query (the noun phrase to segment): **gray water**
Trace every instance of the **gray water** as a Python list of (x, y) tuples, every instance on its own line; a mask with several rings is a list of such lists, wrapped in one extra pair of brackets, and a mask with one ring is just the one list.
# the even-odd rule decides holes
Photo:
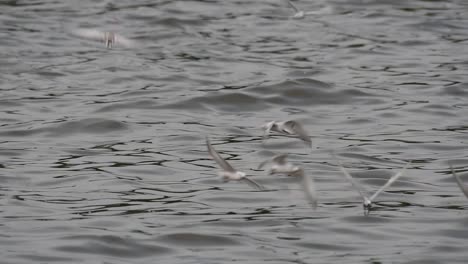
[[(468, 100), (468, 4), (465, 0), (441, 1), (372, 0), (294, 1), (305, 10), (318, 10), (318, 14), (292, 20), (293, 10), (283, 1), (77, 1), (0, 1), (0, 126), (0, 263), (421, 263), (466, 263), (468, 240), (468, 201), (458, 189), (449, 169), (451, 163), (462, 178), (468, 178)], [(290, 161), (303, 167), (308, 175), (313, 176), (319, 196), (318, 208), (313, 211), (294, 179), (256, 169), (259, 163), (277, 153), (290, 153)], [(406, 174), (377, 198), (373, 211), (365, 217), (360, 196), (344, 178), (331, 155), (332, 150), (368, 191), (376, 190), (408, 161), (413, 161)], [(264, 186), (266, 191), (257, 191), (242, 182), (222, 182), (216, 173), (220, 170), (207, 153), (204, 136), (208, 136), (221, 155)], [(312, 151), (297, 139), (276, 135), (262, 145), (261, 125), (269, 120), (300, 120), (312, 137)], [(115, 31), (139, 44), (131, 49), (117, 45), (108, 50), (103, 43), (75, 37), (71, 32), (79, 27)]]

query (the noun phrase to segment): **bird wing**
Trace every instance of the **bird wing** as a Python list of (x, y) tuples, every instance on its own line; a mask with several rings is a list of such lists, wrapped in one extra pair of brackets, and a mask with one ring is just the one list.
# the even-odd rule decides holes
[(100, 31), (95, 29), (77, 29), (72, 31), (72, 34), (76, 36), (92, 40), (99, 41), (104, 41), (105, 36), (105, 32)]
[(452, 173), (458, 185), (466, 197), (468, 198), (468, 187), (464, 184), (459, 176), (459, 175), (456, 174), (452, 166), (450, 164), (450, 167), (452, 171)]
[(348, 180), (352, 185), (358, 192), (364, 200), (365, 202), (370, 200), (364, 193), (363, 188), (348, 172), (342, 165), (340, 161), (335, 157), (336, 160), (340, 168), (340, 169)]
[(115, 34), (115, 41), (117, 44), (127, 48), (131, 48), (136, 46), (136, 42), (121, 35), (117, 34)]
[(301, 124), (295, 120), (285, 121), (284, 125), (286, 129), (286, 132), (293, 134), (296, 134), (299, 138), (307, 143), (311, 148), (312, 144), (310, 137)]
[(316, 209), (318, 203), (317, 194), (315, 187), (315, 185), (312, 177), (304, 174), (303, 171), (302, 169), (302, 187), (307, 199), (308, 199), (310, 204), (312, 205), (313, 209)]
[(288, 1), (287, 1), (290, 7), (294, 9), (296, 13), (300, 11), (299, 10), (292, 2)]
[(286, 161), (287, 157), (287, 154), (279, 154), (281, 155), (277, 155), (272, 158), (272, 160), (273, 162), (278, 164), (280, 165), (284, 165), (288, 162)]
[(409, 161), (398, 173), (393, 176), (378, 190), (369, 198), (372, 202), (383, 190), (389, 186), (394, 182), (400, 177), (403, 175), (407, 168), (411, 163), (411, 161)]
[(262, 142), (263, 144), (268, 137), (273, 126), (275, 121), (272, 121), (267, 123), (261, 128), (264, 128), (264, 132), (262, 138)]
[(241, 181), (243, 181), (252, 187), (260, 191), (264, 190), (264, 187), (255, 181), (246, 177), (242, 178)]
[(208, 136), (206, 139), (206, 143), (208, 150), (209, 153), (218, 165), (224, 170), (230, 172), (236, 172), (236, 171), (228, 162), (224, 160), (212, 146), (208, 138)]
[(262, 169), (265, 165), (271, 161), (271, 159), (268, 159), (264, 161), (259, 164), (258, 169)]

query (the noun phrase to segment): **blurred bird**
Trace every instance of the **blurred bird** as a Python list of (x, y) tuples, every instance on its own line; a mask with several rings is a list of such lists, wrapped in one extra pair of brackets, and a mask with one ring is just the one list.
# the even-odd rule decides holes
[(302, 140), (310, 147), (312, 147), (312, 142), (309, 135), (308, 134), (304, 129), (302, 125), (297, 121), (293, 120), (289, 120), (289, 121), (280, 122), (274, 121), (269, 122), (263, 125), (262, 128), (264, 131), (263, 137), (263, 141), (265, 141), (272, 130), (273, 131), (278, 132), (285, 135), (294, 135), (301, 139)]
[(263, 161), (258, 167), (258, 169), (262, 169), (267, 163), (272, 163), (272, 165), (270, 168), (269, 173), (270, 175), (275, 174), (286, 174), (289, 176), (296, 176), (296, 174), (301, 174), (302, 169), (298, 166), (296, 166), (291, 163), (287, 161), (287, 154), (279, 154), (281, 155), (277, 155), (270, 159)]
[(306, 13), (303, 11), (298, 9), (291, 1), (287, 1), (289, 5), (295, 12), (295, 13), (292, 17), (292, 18), (297, 19), (301, 19), (305, 17)]
[(285, 174), (289, 176), (293, 176), (301, 178), (302, 183), (300, 184), (307, 199), (314, 209), (317, 207), (317, 194), (315, 189), (315, 185), (312, 177), (305, 175), (303, 168), (295, 165), (287, 161), (287, 154), (282, 154), (274, 156), (274, 157), (263, 162), (259, 165), (258, 169), (262, 168), (268, 163), (272, 163), (269, 172), (270, 175), (275, 174)]
[(365, 195), (365, 191), (363, 187), (356, 181), (353, 178), (348, 172), (342, 165), (340, 161), (335, 157), (334, 157), (337, 162), (340, 169), (348, 180), (349, 180), (352, 185), (358, 192), (363, 199), (364, 200), (363, 205), (365, 211), (369, 211), (370, 210), (372, 206), (372, 202), (384, 189), (388, 187), (400, 177), (402, 176), (411, 162), (411, 161), (406, 164), (400, 172), (399, 172), (393, 176), (379, 189), (371, 196), (369, 197)]
[(333, 10), (334, 9), (330, 6), (327, 6), (316, 11), (303, 11), (297, 8), (291, 1), (287, 1), (289, 5), (295, 12), (295, 14), (291, 16), (291, 18), (296, 19), (301, 19), (308, 15), (316, 15), (331, 14)]
[(251, 186), (257, 189), (258, 190), (263, 190), (263, 187), (259, 184), (253, 180), (247, 178), (245, 173), (240, 171), (235, 170), (226, 160), (224, 160), (212, 146), (208, 138), (206, 138), (206, 143), (208, 150), (208, 152), (212, 157), (216, 163), (220, 166), (222, 170), (218, 173), (220, 177), (222, 177), (223, 181), (228, 182), (226, 181), (235, 180), (244, 181)]
[(122, 46), (128, 48), (135, 47), (135, 42), (121, 35), (117, 34), (113, 32), (105, 31), (100, 31), (96, 29), (77, 29), (72, 31), (72, 34), (78, 37), (82, 38), (101, 42), (105, 44), (107, 48), (111, 48), (115, 45)]

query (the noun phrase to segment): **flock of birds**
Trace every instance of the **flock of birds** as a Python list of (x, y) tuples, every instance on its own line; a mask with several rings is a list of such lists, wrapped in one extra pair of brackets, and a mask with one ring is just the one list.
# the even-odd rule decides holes
[[(269, 174), (283, 174), (296, 177), (302, 179), (301, 185), (306, 197), (314, 209), (316, 208), (318, 203), (317, 194), (313, 178), (304, 173), (304, 169), (291, 163), (287, 159), (287, 154), (281, 154), (263, 162), (259, 165), (258, 169), (262, 169), (266, 164), (271, 163)], [(78, 29), (71, 32), (78, 37), (101, 42), (105, 44), (106, 48), (111, 48), (116, 44), (127, 48), (136, 47), (136, 42), (114, 32), (102, 31), (95, 29)], [(308, 147), (312, 148), (312, 142), (309, 135), (298, 121), (292, 120), (282, 122), (272, 121), (265, 124), (261, 127), (264, 130), (263, 143), (271, 132), (277, 132), (284, 135), (297, 137), (303, 141)], [(243, 181), (258, 190), (264, 190), (264, 187), (255, 181), (247, 177), (246, 173), (236, 170), (224, 159), (219, 154), (212, 146), (210, 140), (206, 137), (206, 143), (209, 153), (214, 160), (223, 169), (218, 173), (224, 181)], [(364, 189), (351, 175), (344, 167), (334, 154), (332, 155), (344, 176), (350, 182), (352, 187), (359, 193), (363, 200), (363, 206), (366, 213), (371, 209), (373, 200), (381, 193), (399, 178), (402, 176), (411, 163), (411, 161), (406, 164), (400, 171), (393, 176), (380, 188), (371, 196), (366, 195)], [(287, 0), (288, 5), (294, 10), (293, 19), (301, 19), (309, 15), (323, 14), (325, 12), (331, 12), (330, 7), (326, 7), (318, 11), (305, 11), (300, 9), (291, 2)], [(456, 173), (454, 169), (450, 166), (453, 175), (458, 185), (468, 199), (468, 186), (464, 185), (461, 179)]]
[[(303, 168), (287, 161), (287, 154), (279, 154), (261, 163), (258, 167), (259, 170), (269, 163), (272, 164), (269, 170), (269, 175), (276, 174), (280, 174), (297, 177), (301, 179), (301, 186), (307, 199), (314, 209), (318, 206), (318, 197), (313, 178), (305, 173)], [(272, 131), (277, 132), (283, 135), (296, 137), (302, 140), (308, 147), (312, 146), (311, 138), (303, 127), (301, 123), (295, 120), (291, 120), (282, 122), (274, 121), (268, 122), (261, 127), (264, 131), (263, 142), (265, 141)], [(236, 170), (224, 159), (220, 155), (213, 147), (207, 136), (206, 141), (208, 152), (221, 169), (219, 176), (225, 181), (243, 181), (258, 190), (264, 190), (263, 186), (251, 179), (247, 177), (246, 173)], [(364, 213), (369, 213), (372, 207), (372, 203), (376, 197), (398, 179), (402, 176), (411, 163), (411, 161), (406, 164), (400, 171), (393, 176), (380, 188), (370, 196), (367, 196), (363, 188), (351, 175), (344, 167), (333, 153), (333, 157), (346, 179), (350, 182), (352, 187), (359, 193), (363, 200)], [(453, 174), (464, 194), (468, 197), (468, 189), (452, 169)]]
[[(279, 154), (261, 163), (257, 169), (263, 168), (268, 163), (272, 164), (269, 170), (269, 175), (276, 174), (282, 174), (301, 178), (301, 186), (307, 198), (314, 209), (318, 206), (318, 198), (313, 178), (305, 174), (304, 169), (287, 161), (287, 154)], [(333, 157), (344, 176), (350, 182), (352, 187), (359, 193), (363, 200), (363, 207), (366, 214), (370, 212), (372, 204), (376, 197), (403, 175), (411, 163), (410, 161), (397, 173), (391, 177), (388, 181), (375, 192), (371, 196), (367, 196), (365, 190), (350, 174), (333, 153)], [(310, 136), (299, 122), (294, 120), (284, 121), (285, 122), (272, 121), (263, 125), (262, 128), (264, 130), (263, 143), (272, 131), (277, 132), (283, 135), (296, 137), (302, 140), (307, 146), (312, 147), (312, 144)], [(234, 169), (226, 160), (221, 157), (211, 144), (209, 138), (205, 138), (208, 152), (214, 160), (223, 170), (218, 173), (224, 181), (232, 181), (230, 180), (244, 181), (253, 187), (258, 190), (264, 190), (263, 186), (251, 179), (247, 177), (246, 173)], [(450, 164), (451, 170), (455, 180), (463, 193), (468, 199), (468, 188), (457, 174)]]

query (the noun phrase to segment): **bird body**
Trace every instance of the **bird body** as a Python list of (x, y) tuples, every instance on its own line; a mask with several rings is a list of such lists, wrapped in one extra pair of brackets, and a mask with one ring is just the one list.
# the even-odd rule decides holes
[(221, 171), (217, 173), (224, 181), (235, 180), (240, 180), (246, 177), (246, 174), (243, 172), (237, 171), (233, 172), (227, 171)]
[(222, 171), (218, 172), (218, 174), (225, 182), (233, 180), (242, 181), (243, 181), (255, 188), (259, 190), (263, 190), (263, 187), (259, 184), (253, 180), (247, 178), (246, 173), (239, 171), (235, 170), (227, 161), (222, 158), (219, 154), (212, 146), (208, 138), (206, 138), (206, 143), (208, 150), (209, 153), (218, 165), (221, 167)]

